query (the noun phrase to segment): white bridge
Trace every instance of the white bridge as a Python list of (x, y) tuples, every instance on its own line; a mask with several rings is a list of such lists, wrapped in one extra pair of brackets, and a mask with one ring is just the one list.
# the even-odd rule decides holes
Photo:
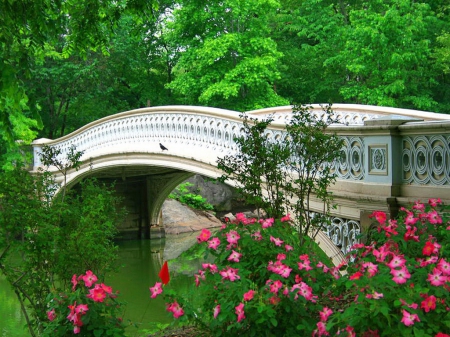
[[(368, 215), (374, 210), (383, 210), (389, 213), (395, 213), (398, 207), (419, 200), (426, 201), (430, 198), (440, 198), (448, 203), (450, 199), (450, 115), (411, 110), (359, 105), (337, 104), (332, 106), (342, 124), (331, 125), (328, 131), (337, 133), (345, 142), (339, 160), (332, 164), (339, 179), (332, 188), (338, 208), (334, 211), (333, 225), (328, 228), (327, 233), (333, 242), (344, 251), (351, 245), (356, 235), (369, 225)], [(37, 171), (42, 165), (39, 154), (44, 144), (61, 150), (61, 161), (66, 157), (71, 147), (83, 152), (81, 169), (69, 171), (66, 178), (68, 186), (72, 186), (85, 177), (119, 178), (123, 181), (133, 181), (145, 188), (145, 194), (141, 199), (145, 200), (148, 217), (139, 216), (140, 226), (159, 225), (161, 206), (168, 194), (181, 182), (193, 174), (199, 174), (214, 178), (222, 175), (216, 168), (217, 158), (236, 152), (235, 137), (241, 135), (242, 123), (239, 112), (205, 107), (183, 106), (159, 106), (139, 109), (120, 113), (97, 120), (59, 139), (38, 139), (33, 142), (34, 163), (33, 171)], [(291, 115), (291, 106), (286, 106), (246, 112), (249, 116), (261, 118), (273, 115), (275, 120), (267, 131), (273, 137), (282, 137), (284, 125)], [(54, 167), (49, 167), (59, 184), (63, 184), (63, 175)], [(312, 113), (321, 114), (323, 109), (318, 105), (313, 105)], [(322, 205), (314, 202), (311, 211), (321, 211)], [(169, 150), (160, 150), (159, 142)]]

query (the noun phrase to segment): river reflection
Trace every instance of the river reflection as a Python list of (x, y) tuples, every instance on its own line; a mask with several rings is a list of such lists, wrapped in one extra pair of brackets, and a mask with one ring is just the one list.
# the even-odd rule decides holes
[[(126, 303), (124, 321), (131, 321), (139, 325), (137, 329), (131, 326), (127, 329), (127, 335), (132, 337), (143, 336), (142, 330), (154, 328), (157, 323), (168, 323), (172, 321), (165, 309), (165, 303), (162, 295), (155, 299), (150, 299), (149, 287), (160, 281), (158, 274), (164, 260), (173, 259), (195, 243), (198, 233), (170, 236), (165, 239), (120, 241), (116, 243), (119, 247), (119, 257), (117, 271), (106, 276), (105, 283), (113, 287), (114, 291), (120, 291), (119, 300)], [(14, 294), (4, 279), (0, 275), (0, 337), (19, 337), (28, 336), (27, 330), (23, 329), (25, 322), (21, 314), (19, 304)], [(186, 274), (178, 273), (179, 262), (169, 262), (169, 268), (172, 279), (166, 288), (179, 290), (195, 289), (193, 279)], [(191, 268), (200, 268), (201, 261), (193, 261)]]

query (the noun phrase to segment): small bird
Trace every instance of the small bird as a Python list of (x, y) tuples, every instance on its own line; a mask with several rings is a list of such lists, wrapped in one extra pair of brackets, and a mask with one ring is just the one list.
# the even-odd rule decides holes
[(164, 150), (162, 151), (167, 150), (168, 150), (165, 146), (160, 143), (159, 143), (161, 150)]

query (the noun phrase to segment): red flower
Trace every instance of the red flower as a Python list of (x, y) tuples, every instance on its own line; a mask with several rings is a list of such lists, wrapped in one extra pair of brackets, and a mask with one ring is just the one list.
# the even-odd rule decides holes
[(422, 253), (424, 256), (428, 256), (432, 255), (435, 248), (434, 244), (429, 241), (428, 240), (425, 244), (425, 247), (424, 245)]

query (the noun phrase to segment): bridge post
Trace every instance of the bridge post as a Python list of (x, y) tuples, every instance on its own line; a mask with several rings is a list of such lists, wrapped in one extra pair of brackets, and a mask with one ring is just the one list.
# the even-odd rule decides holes
[[(380, 210), (385, 211), (389, 218), (396, 217), (399, 208), (397, 197), (401, 196), (402, 174), (402, 137), (398, 127), (403, 124), (410, 122), (424, 121), (420, 119), (406, 116), (391, 115), (366, 121), (363, 124), (371, 129), (364, 137), (366, 158), (365, 164), (365, 172), (368, 172), (363, 182), (371, 185), (371, 190), (372, 196), (382, 196), (382, 200), (380, 205)], [(374, 210), (375, 205), (371, 205), (370, 209), (361, 209), (360, 222), (363, 233), (368, 229), (372, 222), (369, 216)]]

